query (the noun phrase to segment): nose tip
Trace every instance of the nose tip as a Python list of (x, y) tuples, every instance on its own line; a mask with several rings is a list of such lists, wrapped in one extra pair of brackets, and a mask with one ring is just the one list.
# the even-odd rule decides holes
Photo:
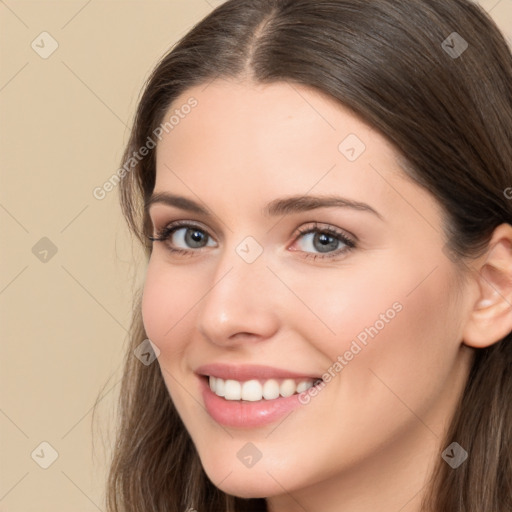
[(203, 336), (211, 342), (222, 346), (251, 341), (260, 341), (271, 338), (278, 329), (279, 324), (276, 305), (272, 299), (276, 294), (270, 291), (272, 276), (264, 264), (256, 266), (238, 261), (215, 282), (201, 303), (197, 319), (197, 327)]

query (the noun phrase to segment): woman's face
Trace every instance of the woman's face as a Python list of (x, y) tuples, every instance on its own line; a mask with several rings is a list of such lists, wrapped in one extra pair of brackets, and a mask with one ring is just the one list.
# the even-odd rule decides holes
[[(281, 83), (266, 85), (218, 80), (189, 90), (174, 102), (165, 119), (178, 109), (180, 116), (158, 144), (156, 185), (149, 209), (156, 237), (167, 227), (174, 227), (166, 241), (155, 241), (147, 271), (143, 301), (143, 320), (148, 337), (160, 350), (158, 362), (173, 402), (196, 447), (208, 477), (225, 492), (245, 497), (301, 496), (304, 504), (320, 489), (325, 497), (331, 488), (351, 492), (368, 479), (397, 478), (403, 473), (409, 482), (422, 479), (431, 460), (439, 456), (441, 436), (465, 382), (471, 350), (460, 343), (469, 308), (456, 278), (455, 266), (445, 254), (440, 210), (431, 195), (404, 176), (392, 146), (377, 132), (329, 98), (309, 88)], [(419, 490), (412, 485), (403, 492), (411, 495)], [(196, 102), (195, 108), (181, 108)]]

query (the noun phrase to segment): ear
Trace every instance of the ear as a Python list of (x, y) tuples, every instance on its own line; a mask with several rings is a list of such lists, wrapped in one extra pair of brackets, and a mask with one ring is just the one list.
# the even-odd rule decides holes
[(512, 226), (508, 224), (502, 224), (496, 228), (488, 245), (488, 251), (480, 258), (474, 277), (477, 281), (479, 293), (463, 333), (463, 340), (466, 345), (476, 348), (483, 348), (491, 345), (499, 341), (512, 331)]

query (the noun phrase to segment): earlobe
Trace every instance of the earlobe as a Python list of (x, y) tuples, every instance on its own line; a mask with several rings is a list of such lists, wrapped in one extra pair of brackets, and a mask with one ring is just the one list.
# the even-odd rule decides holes
[(488, 249), (475, 273), (479, 291), (478, 297), (465, 328), (463, 338), (465, 344), (475, 348), (483, 348), (491, 345), (499, 341), (512, 331), (512, 226), (508, 224), (502, 224), (496, 228), (488, 245)]

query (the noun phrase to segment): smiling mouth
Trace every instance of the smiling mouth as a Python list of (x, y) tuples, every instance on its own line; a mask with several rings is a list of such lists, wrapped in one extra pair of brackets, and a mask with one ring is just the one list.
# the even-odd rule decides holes
[(323, 379), (309, 379), (305, 378), (299, 379), (254, 379), (242, 382), (237, 380), (229, 379), (223, 379), (219, 377), (209, 376), (205, 376), (212, 392), (219, 397), (223, 398), (228, 401), (248, 401), (253, 402), (265, 400), (274, 400), (281, 397), (286, 398), (296, 394), (302, 393), (313, 387), (323, 383)]

